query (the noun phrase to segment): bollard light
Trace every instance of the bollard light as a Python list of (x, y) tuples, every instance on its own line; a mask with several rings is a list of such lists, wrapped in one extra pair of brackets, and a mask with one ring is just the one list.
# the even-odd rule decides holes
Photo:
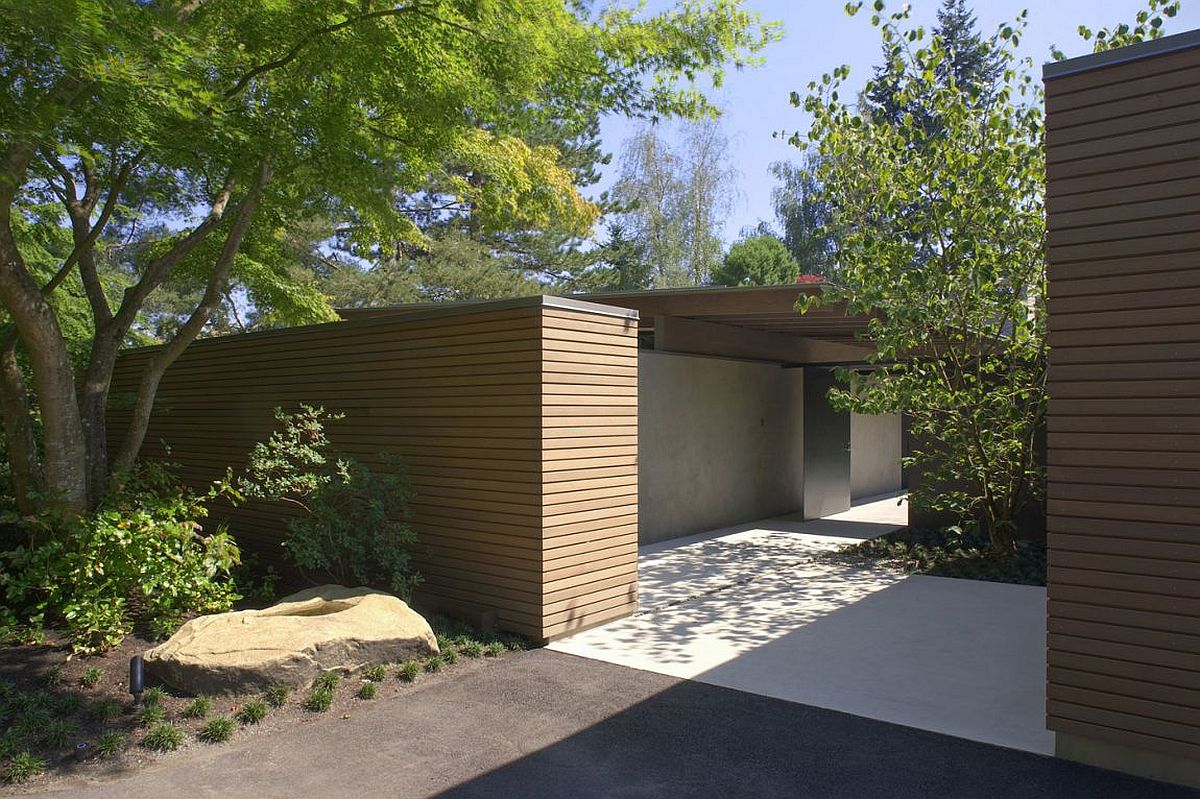
[(75, 760), (81, 762), (87, 759), (90, 753), (90, 744), (85, 741), (80, 741), (75, 744), (74, 751)]
[(130, 658), (129, 675), (129, 692), (133, 695), (135, 704), (140, 704), (144, 690), (144, 664), (142, 655), (136, 655)]

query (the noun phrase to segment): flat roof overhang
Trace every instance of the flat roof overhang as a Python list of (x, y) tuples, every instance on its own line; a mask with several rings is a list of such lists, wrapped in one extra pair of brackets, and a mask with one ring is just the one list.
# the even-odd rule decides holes
[[(769, 287), (705, 287), (571, 295), (563, 300), (637, 311), (640, 332), (653, 334), (653, 349), (661, 351), (751, 359), (787, 364), (863, 364), (873, 348), (858, 339), (868, 327), (869, 315), (847, 315), (844, 303), (817, 307), (804, 314), (797, 313), (796, 304), (802, 296), (821, 295), (822, 283), (804, 283)], [(339, 309), (339, 314), (347, 320), (429, 311), (431, 304), (425, 303), (371, 308)], [(499, 301), (469, 301), (458, 306), (485, 306)]]

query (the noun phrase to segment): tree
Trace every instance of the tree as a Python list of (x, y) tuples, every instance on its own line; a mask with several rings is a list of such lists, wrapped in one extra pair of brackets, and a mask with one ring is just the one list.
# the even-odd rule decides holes
[(869, 359), (880, 367), (864, 374), (844, 374), (848, 382), (832, 396), (840, 406), (862, 413), (906, 412), (917, 444), (908, 461), (929, 475), (913, 501), (978, 522), (998, 551), (1014, 549), (1014, 520), (1023, 503), (1040, 492), (1042, 480), (1034, 444), (1046, 407), (1044, 168), (1040, 85), (1012, 52), (1024, 26), (1024, 17), (987, 40), (986, 47), (1004, 66), (1003, 83), (985, 105), (973, 87), (943, 79), (955, 43), (935, 34), (926, 45), (904, 28), (906, 12), (877, 18), (886, 51), (894, 54), (891, 90), (900, 107), (922, 106), (938, 124), (932, 127), (912, 115), (897, 123), (869, 111), (861, 112), (837, 99), (849, 69), (841, 66), (825, 81), (811, 84), (806, 106), (815, 118), (807, 140), (821, 157), (817, 178), (841, 237), (836, 258), (838, 282), (818, 303), (845, 301), (852, 312), (873, 314), (866, 336), (877, 350)]
[(715, 119), (705, 119), (684, 124), (680, 133), (681, 145), (671, 148), (655, 126), (645, 126), (624, 143), (620, 176), (611, 193), (620, 210), (616, 215), (626, 232), (640, 242), (654, 271), (654, 287), (703, 286), (720, 263), (722, 219), (736, 196), (736, 172), (729, 164), (728, 141)]
[(759, 286), (780, 285), (793, 283), (801, 270), (784, 243), (774, 234), (760, 226), (757, 230), (749, 233), (733, 244), (720, 267), (713, 273), (713, 283), (728, 286)]
[[(1120, 23), (1112, 27), (1093, 32), (1088, 26), (1080, 25), (1078, 29), (1079, 35), (1086, 41), (1094, 41), (1093, 52), (1100, 52), (1149, 40), (1161, 38), (1164, 34), (1165, 19), (1175, 18), (1181, 7), (1181, 0), (1148, 0), (1146, 7), (1137, 12), (1134, 24)], [(1064, 55), (1055, 49), (1053, 53), (1056, 59), (1061, 59)]]
[(831, 230), (828, 204), (822, 197), (815, 175), (819, 166), (816, 153), (808, 152), (800, 165), (785, 161), (771, 163), (770, 172), (781, 183), (772, 189), (771, 195), (777, 221), (783, 232), (783, 241), (801, 272), (832, 277), (833, 256), (837, 245), (837, 235)]
[(647, 258), (646, 249), (642, 242), (627, 235), (624, 225), (618, 220), (610, 220), (607, 224), (607, 241), (595, 250), (595, 264), (579, 276), (574, 287), (580, 290), (593, 292), (614, 291), (628, 291), (648, 288), (653, 278), (653, 268)]
[[(152, 0), (148, 2), (47, 0), (32, 10), (20, 0), (0, 0), (0, 300), (11, 320), (0, 356), (0, 391), (11, 466), (70, 509), (95, 505), (112, 471), (126, 472), (138, 454), (162, 374), (210, 321), (236, 279), (266, 314), (290, 297), (322, 319), (331, 313), (288, 273), (287, 231), (309, 219), (336, 220), (348, 240), (367, 251), (385, 242), (424, 243), (412, 212), (392, 201), (432, 185), (469, 208), (479, 230), (549, 227), (587, 232), (598, 210), (577, 193), (573, 174), (554, 147), (531, 144), (512, 134), (545, 119), (588, 118), (595, 110), (638, 116), (707, 116), (713, 108), (690, 80), (708, 73), (718, 85), (725, 64), (746, 65), (775, 32), (734, 0), (713, 0), (650, 16), (616, 7), (593, 13), (583, 4), (553, 0), (304, 0)], [(170, 283), (191, 281), (193, 304), (146, 367), (133, 406), (132, 423), (111, 459), (105, 422), (113, 364), (148, 304)], [(47, 279), (34, 273), (16, 230), (47, 202), (58, 202), (73, 245)], [(94, 332), (81, 375), (74, 371), (54, 295), (75, 289), (86, 298)], [(116, 260), (128, 285), (115, 299), (106, 292), (102, 264)], [(19, 455), (12, 443), (32, 441), (35, 410), (42, 445)], [(33, 385), (28, 387), (13, 353), (27, 356)]]

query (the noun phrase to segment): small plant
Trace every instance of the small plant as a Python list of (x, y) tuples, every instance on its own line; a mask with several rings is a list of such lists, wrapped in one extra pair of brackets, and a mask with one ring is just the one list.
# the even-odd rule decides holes
[(137, 723), (141, 726), (149, 726), (157, 724), (165, 719), (165, 710), (160, 704), (145, 704), (139, 711), (137, 715)]
[(39, 681), (44, 687), (51, 688), (58, 686), (63, 682), (63, 672), (61, 666), (54, 666), (44, 670), (39, 677)]
[(242, 724), (250, 725), (259, 723), (267, 715), (269, 707), (265, 701), (255, 699), (246, 701), (238, 712), (237, 717)]
[(16, 734), (21, 736), (26, 740), (31, 740), (39, 738), (44, 730), (51, 722), (51, 715), (44, 708), (32, 708), (21, 714), (11, 726), (11, 730)]
[(202, 742), (212, 744), (228, 741), (234, 735), (235, 727), (233, 719), (227, 716), (218, 716), (208, 721), (197, 734), (197, 738)]
[(264, 698), (272, 707), (279, 708), (285, 705), (291, 693), (291, 688), (283, 684), (276, 684), (268, 687), (264, 693)]
[(154, 705), (160, 705), (162, 701), (167, 695), (164, 689), (158, 686), (145, 689), (142, 698), (143, 704), (147, 706)]
[(443, 658), (439, 655), (428, 657), (426, 660), (423, 667), (425, 672), (430, 673), (435, 673), (440, 671), (444, 664)]
[(97, 739), (94, 750), (97, 756), (101, 758), (109, 758), (119, 753), (125, 749), (128, 742), (127, 734), (114, 730), (103, 732)]
[(23, 692), (16, 697), (16, 704), (22, 710), (27, 712), (35, 710), (45, 710), (51, 705), (51, 697), (46, 691), (40, 690), (35, 691)]
[(18, 691), (15, 684), (9, 680), (0, 680), (0, 700), (8, 701), (17, 697)]
[(331, 671), (327, 671), (318, 676), (314, 681), (313, 685), (314, 689), (325, 689), (332, 692), (338, 684), (340, 678), (336, 672)]
[(80, 676), (78, 681), (81, 687), (88, 689), (96, 687), (102, 680), (104, 674), (103, 669), (93, 666), (86, 669)]
[(479, 641), (472, 640), (462, 645), (460, 651), (464, 656), (472, 658), (478, 658), (482, 656), (484, 651), (483, 645)]
[(23, 783), (43, 772), (46, 767), (46, 762), (27, 751), (23, 751), (12, 757), (4, 771), (5, 781), (11, 784), (18, 784)]
[(58, 698), (55, 704), (58, 712), (65, 715), (75, 715), (84, 707), (84, 695), (74, 692), (70, 692), (64, 694)]
[(499, 641), (510, 651), (523, 651), (529, 648), (529, 644), (527, 640), (520, 635), (510, 634), (504, 634), (499, 637)]
[(484, 654), (488, 657), (498, 657), (506, 653), (508, 649), (503, 642), (495, 641), (488, 644), (484, 647)]
[(397, 674), (398, 679), (404, 682), (411, 682), (415, 681), (421, 670), (421, 666), (416, 660), (410, 660), (403, 663), (400, 667)]
[(42, 743), (53, 749), (61, 749), (67, 746), (78, 731), (78, 724), (68, 719), (54, 719), (42, 730), (39, 737)]
[(120, 716), (123, 710), (123, 704), (117, 699), (113, 697), (102, 697), (93, 702), (87, 709), (85, 714), (89, 719), (102, 722), (112, 720)]
[(332, 689), (320, 687), (315, 687), (309, 696), (305, 703), (305, 709), (311, 712), (324, 712), (329, 710), (332, 705), (334, 694)]
[(182, 717), (194, 719), (202, 719), (207, 717), (211, 711), (212, 707), (212, 699), (206, 696), (198, 696), (187, 704), (181, 712)]
[(440, 654), (441, 659), (444, 661), (445, 665), (454, 665), (458, 660), (458, 653), (457, 649), (451, 646), (442, 650)]
[(371, 666), (364, 670), (363, 675), (363, 679), (375, 683), (382, 682), (386, 676), (386, 666), (379, 664)]
[(0, 735), (0, 761), (8, 760), (24, 749), (27, 744), (27, 739), (18, 731), (10, 729)]
[(362, 683), (356, 695), (359, 700), (371, 700), (376, 698), (378, 690), (378, 684), (370, 681)]
[(150, 750), (160, 752), (167, 752), (176, 750), (183, 741), (183, 731), (170, 722), (159, 722), (149, 729), (142, 739), (141, 745)]

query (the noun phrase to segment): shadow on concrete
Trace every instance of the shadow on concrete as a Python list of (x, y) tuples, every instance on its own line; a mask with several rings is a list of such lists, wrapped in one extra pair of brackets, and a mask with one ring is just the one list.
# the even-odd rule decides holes
[(682, 797), (693, 799), (740, 797), (814, 797), (822, 799), (888, 799), (950, 797), (957, 799), (1095, 799), (1099, 797), (1137, 799), (1195, 799), (1195, 792), (1071, 763), (699, 683), (680, 683), (608, 716), (575, 733), (437, 794), (444, 799), (470, 799), (474, 797)]

